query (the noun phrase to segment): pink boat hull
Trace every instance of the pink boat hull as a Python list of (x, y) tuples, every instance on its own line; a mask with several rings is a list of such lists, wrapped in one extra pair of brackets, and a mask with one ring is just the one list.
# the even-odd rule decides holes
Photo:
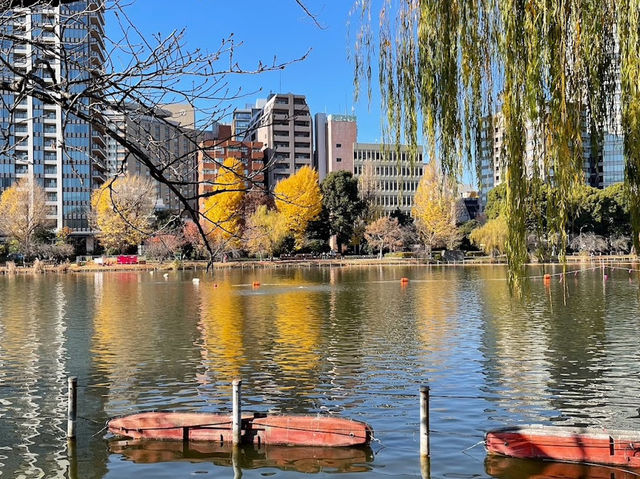
[(523, 426), (525, 427), (506, 428), (488, 432), (485, 439), (485, 443), (488, 453), (519, 458), (542, 459), (623, 466), (634, 468), (640, 468), (640, 433), (629, 431), (603, 430), (587, 428), (542, 426)]
[[(369, 444), (372, 436), (372, 428), (365, 423), (348, 419), (322, 416), (290, 415), (257, 416), (243, 415), (242, 422), (242, 444), (260, 444), (303, 446), (328, 446), (332, 447), (353, 446)], [(108, 430), (116, 435), (137, 439), (148, 439), (194, 441), (215, 441), (223, 444), (232, 442), (232, 430), (231, 417), (227, 415), (202, 413), (159, 412), (148, 412), (113, 419), (108, 422)]]

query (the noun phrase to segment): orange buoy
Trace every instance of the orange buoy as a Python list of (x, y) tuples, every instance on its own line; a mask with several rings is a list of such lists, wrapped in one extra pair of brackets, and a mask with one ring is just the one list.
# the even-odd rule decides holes
[(544, 283), (547, 284), (551, 282), (551, 275), (549, 274), (545, 274), (543, 278)]
[(218, 286), (217, 282), (216, 284), (215, 282), (213, 285), (214, 288), (217, 288)]
[(403, 277), (403, 279), (402, 277), (400, 281), (401, 283), (402, 284), (407, 284), (409, 283), (409, 279), (405, 277)]
[(252, 284), (253, 287), (255, 288), (260, 287), (260, 282), (256, 281), (255, 280)]

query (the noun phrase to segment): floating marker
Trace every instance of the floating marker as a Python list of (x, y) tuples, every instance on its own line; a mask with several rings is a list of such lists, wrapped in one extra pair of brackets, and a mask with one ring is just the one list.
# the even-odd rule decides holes
[(543, 278), (544, 283), (547, 284), (551, 282), (551, 275), (549, 274), (545, 274)]
[(253, 287), (256, 288), (260, 287), (261, 283), (260, 285), (260, 282), (256, 281), (255, 280), (252, 284)]
[(216, 283), (214, 283), (213, 286), (214, 288), (218, 288), (218, 284)]
[(200, 283), (200, 279), (198, 278), (193, 278), (192, 280), (193, 284), (198, 284)]
[(402, 284), (407, 284), (409, 283), (409, 279), (405, 277), (403, 277), (403, 279), (402, 277), (400, 281), (401, 283)]

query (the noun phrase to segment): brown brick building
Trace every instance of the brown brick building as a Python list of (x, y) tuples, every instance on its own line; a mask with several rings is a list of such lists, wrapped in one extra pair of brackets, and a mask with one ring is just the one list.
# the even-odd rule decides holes
[(198, 157), (198, 192), (200, 196), (199, 205), (200, 211), (203, 211), (203, 206), (206, 199), (203, 195), (213, 190), (221, 166), (226, 158), (239, 158), (245, 166), (244, 173), (250, 183), (249, 190), (265, 189), (264, 164), (264, 154), (261, 142), (239, 141), (226, 139), (221, 141), (213, 139), (202, 142)]

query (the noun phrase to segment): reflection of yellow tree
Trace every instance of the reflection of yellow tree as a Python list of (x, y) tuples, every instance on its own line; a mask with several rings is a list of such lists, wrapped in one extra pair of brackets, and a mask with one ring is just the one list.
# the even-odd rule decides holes
[(481, 279), (479, 291), (482, 296), (481, 302), (484, 310), (486, 332), (484, 342), (487, 357), (491, 358), (491, 368), (489, 369), (491, 380), (499, 381), (506, 392), (504, 397), (538, 397), (547, 386), (549, 366), (546, 358), (548, 349), (548, 328), (545, 321), (535, 321), (535, 315), (525, 309), (523, 304), (511, 297), (506, 279), (506, 270), (502, 267), (487, 267), (478, 269), (478, 274)]
[[(456, 286), (459, 279), (456, 271), (448, 270), (434, 273), (434, 280), (416, 284), (411, 287), (416, 289), (415, 296), (419, 304), (416, 316), (418, 333), (425, 348), (431, 352), (442, 351), (450, 344), (458, 329), (455, 321), (458, 316), (458, 300), (459, 292)], [(437, 277), (440, 273), (443, 277)]]
[(132, 386), (139, 373), (139, 363), (144, 361), (144, 351), (140, 343), (140, 318), (131, 312), (131, 296), (135, 296), (136, 303), (143, 309), (144, 299), (139, 294), (138, 273), (125, 273), (114, 275), (101, 273), (94, 276), (95, 294), (96, 302), (93, 326), (93, 334), (92, 354), (96, 367), (101, 370), (107, 376), (109, 384), (113, 385), (111, 392), (114, 398), (125, 399), (121, 396), (135, 390)]
[(317, 367), (319, 360), (318, 348), (321, 337), (320, 331), (321, 321), (319, 314), (322, 306), (318, 304), (319, 296), (307, 289), (308, 285), (304, 285), (299, 277), (290, 282), (292, 288), (297, 288), (278, 296), (276, 307), (276, 348), (274, 359), (283, 372), (287, 373), (292, 378), (308, 377), (308, 373)]
[(230, 281), (219, 282), (219, 287), (215, 288), (209, 283), (204, 283), (201, 288), (201, 320), (200, 324), (203, 343), (202, 353), (208, 370), (218, 376), (218, 380), (227, 383), (240, 376), (240, 370), (246, 363), (245, 351), (243, 346), (244, 328), (244, 317), (241, 298), (234, 292)]

